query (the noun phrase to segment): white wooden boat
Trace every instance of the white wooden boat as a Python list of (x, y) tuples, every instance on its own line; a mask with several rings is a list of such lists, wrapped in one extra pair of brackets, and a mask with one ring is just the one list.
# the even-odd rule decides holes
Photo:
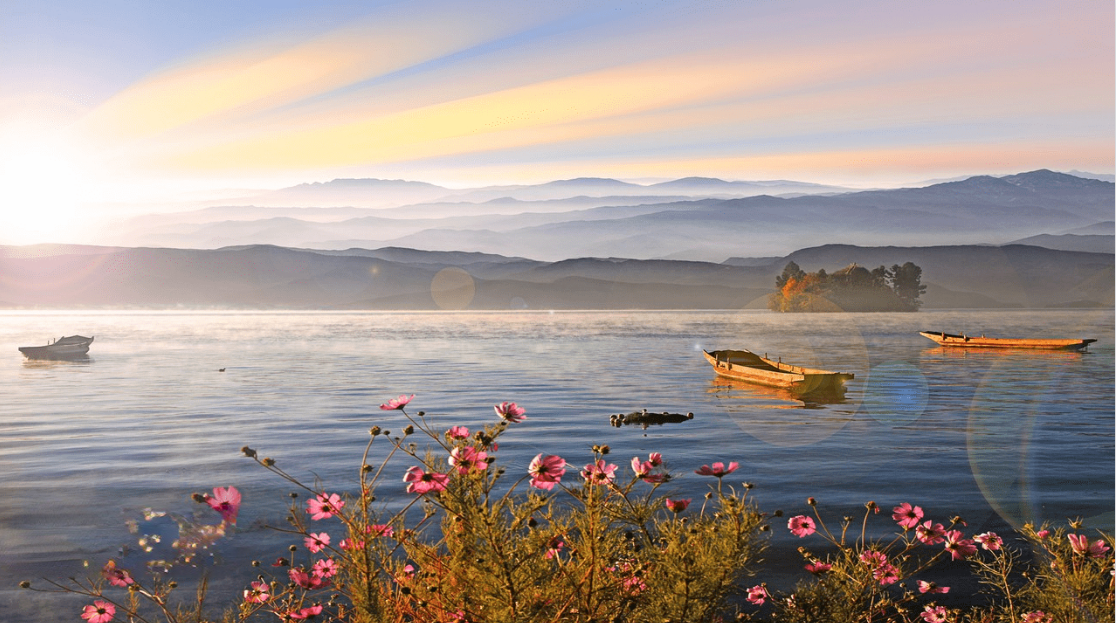
[(86, 337), (78, 335), (65, 336), (44, 346), (31, 346), (19, 347), (18, 350), (30, 359), (64, 359), (81, 357), (87, 354), (94, 337)]

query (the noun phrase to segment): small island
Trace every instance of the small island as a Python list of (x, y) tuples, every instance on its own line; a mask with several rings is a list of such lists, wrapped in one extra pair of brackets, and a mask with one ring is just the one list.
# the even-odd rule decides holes
[(806, 273), (793, 261), (788, 263), (776, 280), (777, 291), (768, 296), (768, 309), (780, 312), (887, 312), (894, 311), (913, 312), (918, 310), (922, 303), (919, 298), (926, 288), (921, 282), (922, 268), (910, 262), (888, 268), (881, 266), (872, 270), (853, 264), (831, 274), (820, 268), (817, 272)]

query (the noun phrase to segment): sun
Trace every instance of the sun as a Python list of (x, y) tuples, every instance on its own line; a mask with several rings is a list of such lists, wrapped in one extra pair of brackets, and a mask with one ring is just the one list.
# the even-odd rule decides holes
[(0, 244), (15, 245), (76, 241), (88, 216), (81, 208), (87, 200), (91, 177), (78, 152), (58, 140), (23, 140), (16, 144), (8, 139), (0, 145)]

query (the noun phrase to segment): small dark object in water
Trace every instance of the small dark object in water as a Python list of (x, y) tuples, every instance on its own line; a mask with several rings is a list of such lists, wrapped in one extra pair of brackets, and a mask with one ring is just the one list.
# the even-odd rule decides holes
[(678, 423), (693, 419), (694, 414), (691, 412), (685, 414), (665, 412), (655, 413), (648, 412), (647, 408), (643, 410), (626, 414), (612, 414), (610, 417), (610, 422), (612, 426), (617, 427), (624, 425), (641, 425), (643, 429), (647, 429), (649, 425), (661, 425), (667, 423)]
[(217, 370), (219, 371), (217, 372), (225, 372), (226, 370), (226, 368), (221, 368)]

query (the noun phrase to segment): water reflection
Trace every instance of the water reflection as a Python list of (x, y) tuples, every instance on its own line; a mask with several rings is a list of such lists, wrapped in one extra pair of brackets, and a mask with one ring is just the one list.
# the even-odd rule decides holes
[(717, 376), (710, 380), (710, 393), (729, 392), (740, 391), (740, 400), (755, 399), (776, 403), (761, 406), (765, 408), (794, 409), (796, 408), (815, 409), (825, 408), (826, 405), (847, 403), (844, 391), (800, 393), (781, 388), (763, 386), (724, 377)]
[(990, 360), (1003, 359), (1014, 359), (1022, 357), (1038, 357), (1048, 360), (1054, 360), (1073, 361), (1092, 354), (1088, 350), (1079, 351), (1028, 349), (988, 348), (967, 347), (963, 348), (937, 346), (924, 349), (923, 356), (928, 357), (938, 357), (950, 359), (981, 358), (986, 358)]
[(708, 390), (719, 402), (718, 406), (741, 430), (768, 444), (781, 447), (796, 447), (813, 444), (823, 441), (842, 429), (854, 416), (855, 408), (843, 407), (833, 408), (846, 403), (845, 397), (836, 395), (799, 395), (784, 389), (767, 387), (715, 376), (709, 383)]
[(86, 354), (66, 357), (38, 358), (25, 358), (23, 361), (23, 368), (59, 368), (69, 366), (83, 366), (91, 364), (94, 360)]

